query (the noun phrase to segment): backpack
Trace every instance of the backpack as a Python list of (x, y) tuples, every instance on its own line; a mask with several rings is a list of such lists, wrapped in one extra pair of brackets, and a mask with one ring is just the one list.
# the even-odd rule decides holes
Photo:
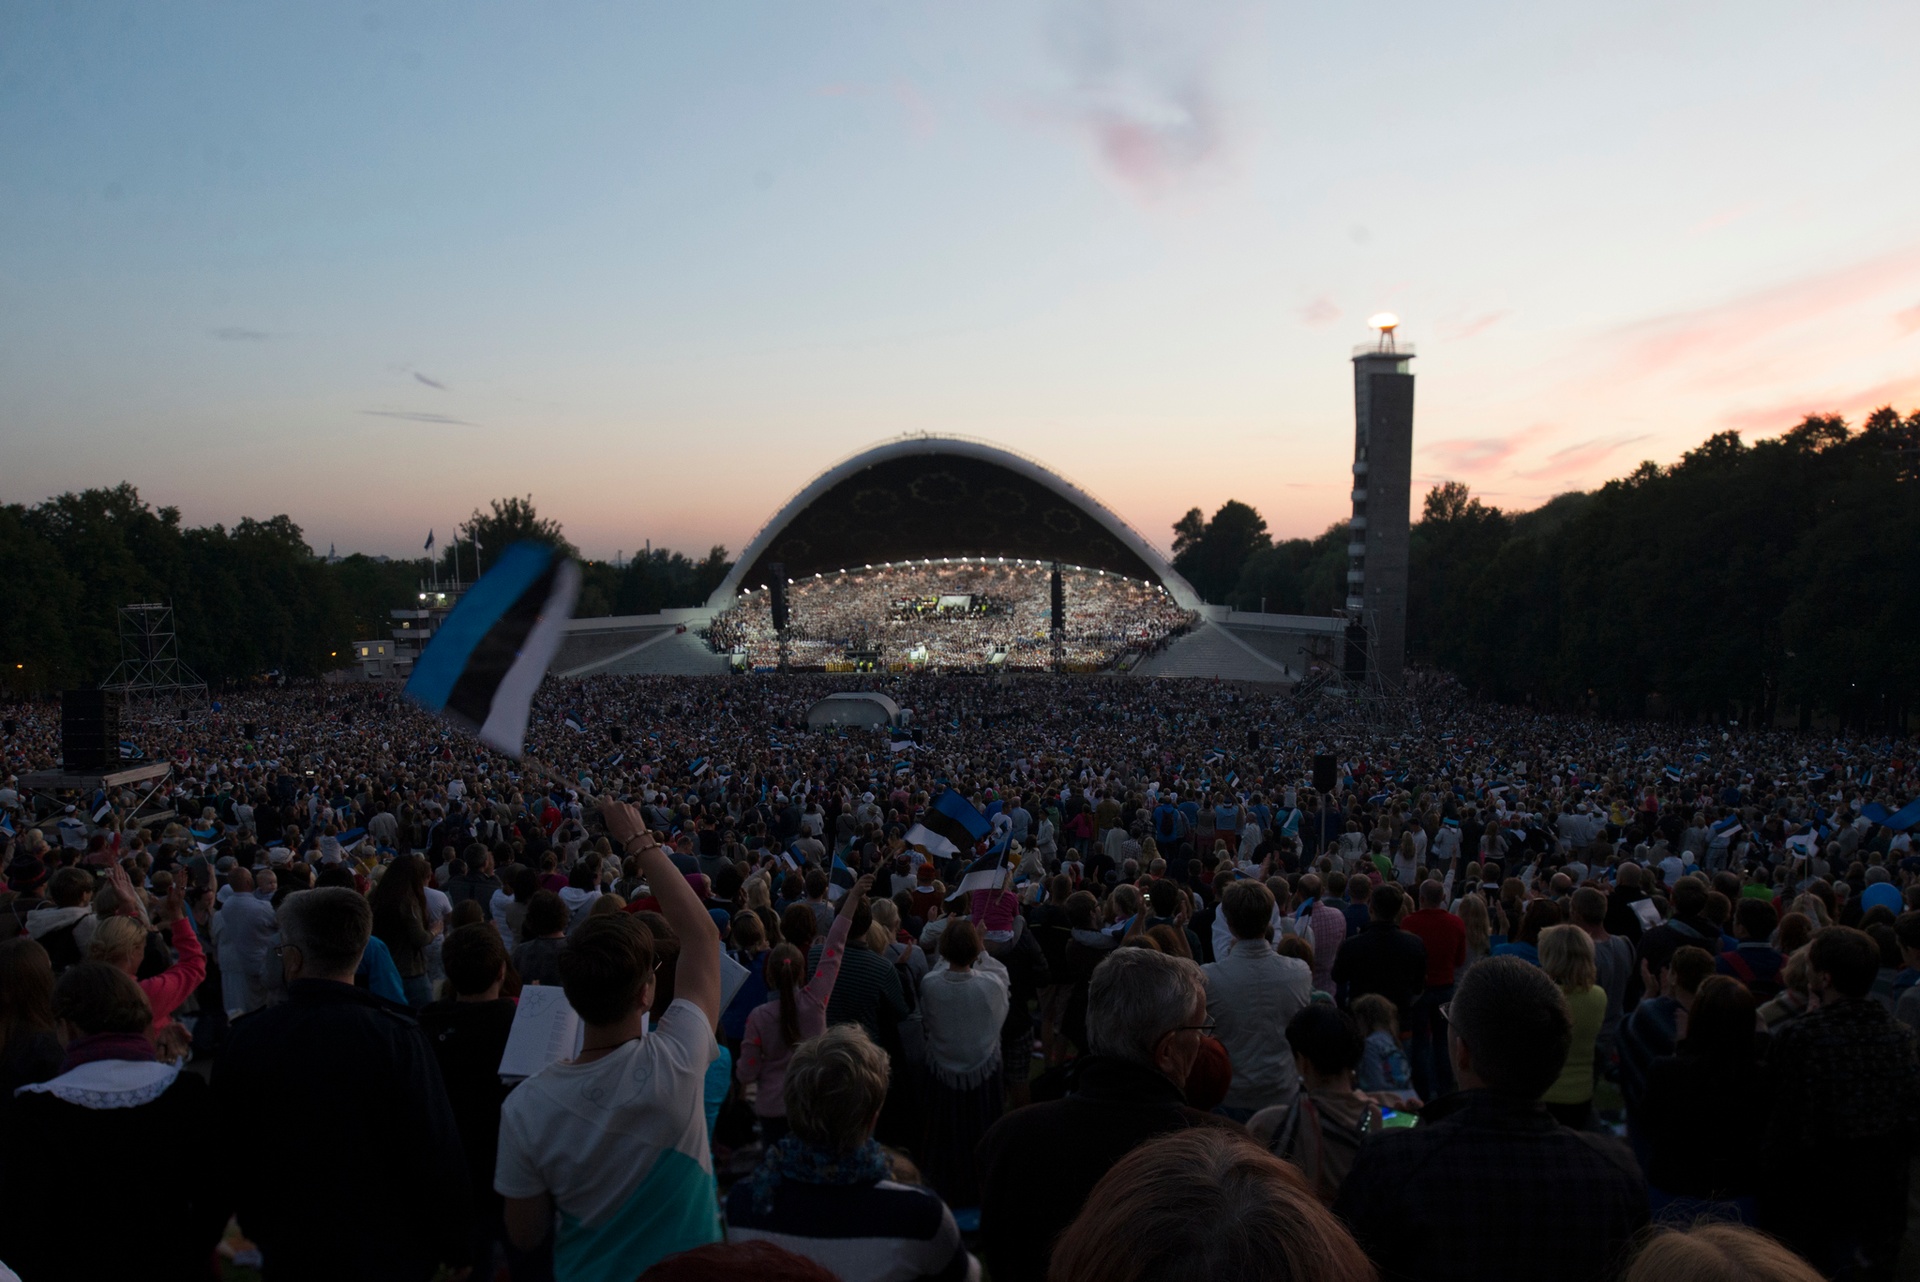
[(1323, 1203), (1331, 1204), (1356, 1160), (1361, 1146), (1383, 1123), (1379, 1107), (1369, 1104), (1357, 1123), (1348, 1123), (1329, 1115), (1303, 1090), (1269, 1144), (1270, 1151), (1301, 1170)]

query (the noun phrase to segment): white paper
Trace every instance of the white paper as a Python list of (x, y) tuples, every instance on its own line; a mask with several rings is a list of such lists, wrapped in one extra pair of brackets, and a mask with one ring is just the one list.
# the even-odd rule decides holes
[(722, 947), (720, 962), (720, 991), (719, 1008), (724, 1011), (730, 1004), (750, 976), (750, 970), (728, 955)]
[(563, 989), (557, 986), (527, 985), (521, 993), (505, 1050), (498, 1071), (502, 1078), (522, 1078), (530, 1076), (563, 1059), (577, 1057), (583, 1044), (585, 1025), (567, 1001)]

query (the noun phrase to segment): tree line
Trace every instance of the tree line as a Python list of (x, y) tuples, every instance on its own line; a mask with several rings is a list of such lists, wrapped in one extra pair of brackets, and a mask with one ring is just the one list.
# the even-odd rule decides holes
[[(1409, 660), (1451, 671), (1470, 687), (1497, 699), (1631, 716), (1737, 720), (1763, 725), (1830, 717), (1852, 728), (1901, 727), (1920, 690), (1920, 414), (1882, 408), (1855, 429), (1838, 415), (1812, 415), (1781, 436), (1748, 444), (1735, 432), (1718, 433), (1668, 467), (1649, 462), (1591, 492), (1565, 494), (1532, 511), (1510, 512), (1485, 504), (1457, 481), (1430, 490), (1410, 534)], [(1174, 564), (1206, 599), (1240, 609), (1323, 615), (1339, 608), (1345, 594), (1347, 522), (1338, 522), (1317, 538), (1273, 541), (1253, 507), (1230, 499), (1209, 520), (1196, 508), (1175, 524)]]
[[(254, 679), (273, 672), (305, 678), (351, 663), (351, 642), (390, 635), (389, 610), (415, 602), (423, 580), (432, 579), (474, 579), (476, 535), (482, 567), (519, 537), (549, 542), (577, 555), (558, 522), (539, 516), (530, 496), (496, 500), (459, 526), (459, 542), (436, 549), (437, 559), (387, 560), (357, 554), (336, 559), (319, 556), (289, 516), (189, 528), (177, 508), (151, 506), (130, 483), (115, 487), (63, 494), (36, 505), (0, 505), (0, 689), (15, 694), (41, 693), (103, 681), (119, 660), (118, 608), (141, 601), (172, 604), (181, 658), (203, 678), (216, 684)], [(585, 561), (578, 615), (642, 614), (703, 603), (731, 567), (725, 547), (714, 546), (702, 560), (661, 548), (621, 564)]]

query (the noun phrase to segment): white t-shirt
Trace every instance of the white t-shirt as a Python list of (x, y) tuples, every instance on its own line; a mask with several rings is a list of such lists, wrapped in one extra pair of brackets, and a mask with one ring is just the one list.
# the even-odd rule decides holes
[(503, 1103), (494, 1189), (505, 1197), (531, 1198), (549, 1192), (561, 1217), (554, 1255), (557, 1282), (629, 1282), (664, 1256), (722, 1240), (704, 1113), (703, 1085), (707, 1067), (718, 1054), (713, 1031), (698, 1007), (683, 998), (672, 1003), (654, 1031), (590, 1063), (558, 1062), (520, 1083)]

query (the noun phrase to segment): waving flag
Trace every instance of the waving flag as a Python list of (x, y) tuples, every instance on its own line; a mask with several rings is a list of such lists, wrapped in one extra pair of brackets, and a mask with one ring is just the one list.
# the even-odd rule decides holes
[(406, 695), (425, 709), (477, 735), (482, 742), (517, 759), (523, 751), (530, 701), (560, 644), (580, 586), (580, 571), (571, 559), (544, 545), (523, 541), (509, 547), (486, 574), (460, 600), (422, 653), (406, 686)]
[(578, 712), (569, 710), (564, 716), (563, 723), (567, 728), (577, 734), (584, 733), (584, 721)]
[(434, 533), (431, 529), (423, 546), (423, 550), (430, 551), (435, 547), (435, 537)]
[(956, 853), (960, 849), (972, 847), (978, 842), (987, 838), (991, 830), (991, 823), (961, 793), (949, 788), (943, 791), (928, 810), (920, 826), (943, 838), (951, 848), (947, 853)]
[(977, 890), (993, 890), (999, 888), (1004, 879), (1009, 857), (1010, 826), (989, 849), (969, 865), (954, 891), (949, 894), (948, 899), (954, 899)]

